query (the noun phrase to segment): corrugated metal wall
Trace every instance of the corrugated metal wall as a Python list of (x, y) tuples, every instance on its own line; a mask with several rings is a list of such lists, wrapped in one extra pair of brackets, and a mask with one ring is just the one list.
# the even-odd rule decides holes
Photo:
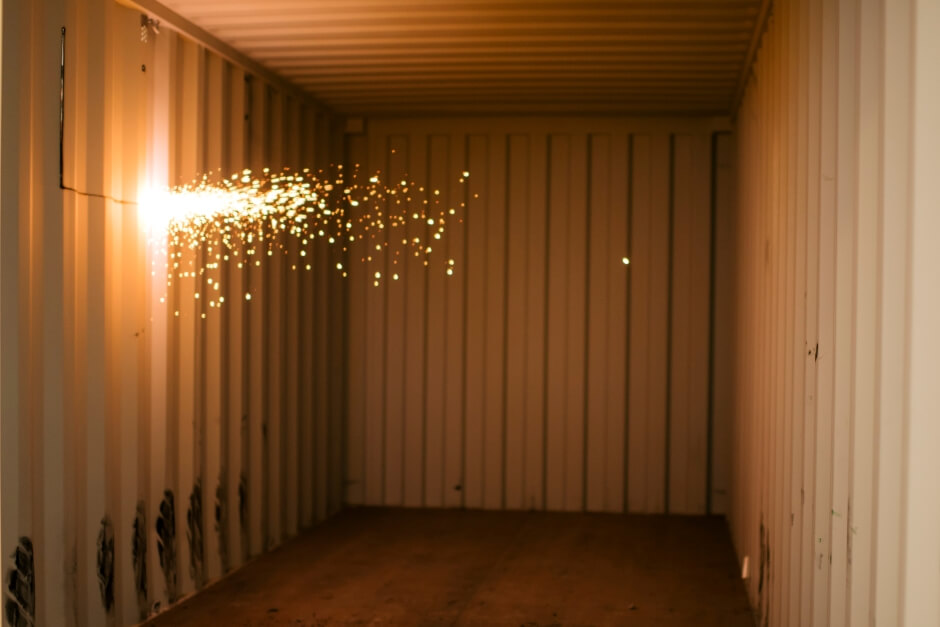
[[(217, 271), (230, 307), (209, 310), (184, 281), (163, 296), (162, 260), (148, 249), (135, 204), (144, 184), (179, 183), (208, 170), (318, 165), (341, 153), (326, 111), (167, 30), (141, 44), (139, 13), (105, 0), (3, 2), (0, 176), (0, 550), (8, 583), (3, 615), (30, 614), (39, 625), (125, 624), (196, 589), (348, 502), (366, 504), (728, 513), (739, 554), (750, 557), (749, 593), (763, 620), (772, 625), (940, 625), (940, 494), (936, 489), (940, 394), (936, 379), (940, 196), (940, 76), (936, 72), (940, 10), (934, 0), (777, 0), (738, 118), (735, 146), (721, 120), (367, 119), (367, 134), (345, 137), (346, 162), (427, 181), (453, 203), (468, 202), (464, 224), (449, 229), (445, 244), (458, 269), (453, 277), (411, 270), (375, 289), (351, 263), (351, 282), (339, 281), (333, 251), (316, 249), (310, 271), (290, 271), (286, 257), (246, 273), (227, 263)], [(68, 25), (64, 183), (84, 193), (58, 189), (59, 42), (61, 25)], [(472, 171), (468, 186), (454, 184), (463, 168)]]
[[(346, 473), (348, 502), (356, 504), (486, 508), (697, 513), (723, 511), (727, 477), (726, 457), (710, 456), (709, 378), (711, 229), (714, 175), (727, 176), (726, 136), (715, 134), (727, 124), (719, 120), (537, 119), (472, 118), (468, 119), (369, 119), (366, 133), (347, 137), (347, 162), (370, 172), (382, 170), (390, 180), (426, 181), (452, 208), (467, 203), (462, 222), (447, 229), (445, 258), (455, 259), (455, 275), (423, 271), (420, 260), (404, 266), (401, 279), (373, 286), (372, 273), (392, 274), (391, 256), (351, 270), (349, 300), (349, 414)], [(720, 143), (721, 167), (713, 169), (714, 155)], [(471, 172), (466, 185), (456, 181), (463, 170)]]
[[(139, 13), (111, 2), (43, 2), (3, 3), (2, 293), (2, 547), (4, 578), (21, 582), (21, 595), (6, 594), (6, 610), (30, 614), (29, 579), (35, 576), (35, 620), (44, 625), (126, 624), (195, 590), (339, 508), (342, 500), (343, 322), (340, 309), (327, 304), (342, 299), (342, 281), (327, 271), (335, 252), (313, 247), (314, 269), (293, 271), (296, 249), (249, 272), (225, 262), (212, 276), (230, 305), (219, 310), (196, 298), (196, 278), (182, 279), (167, 290), (163, 258), (148, 244), (136, 205), (145, 185), (180, 184), (206, 171), (325, 165), (330, 151), (330, 118), (294, 93), (269, 84), (166, 28), (142, 44)], [(67, 25), (64, 184), (83, 193), (58, 189), (59, 29)], [(205, 252), (184, 251), (184, 262)]]
[(364, 115), (475, 114), (540, 113), (681, 115), (724, 114), (736, 96), (749, 55), (755, 24), (760, 21), (766, 0), (671, 0), (588, 3), (578, 0), (554, 0), (533, 5), (532, 0), (449, 0), (445, 2), (418, 0), (404, 4), (357, 0), (312, 3), (294, 0), (165, 0), (166, 5), (303, 88), (337, 110)]
[(737, 210), (729, 220), (719, 219), (718, 265), (717, 292), (730, 294), (734, 306), (715, 331), (730, 338), (729, 376), (717, 379), (715, 397), (729, 399), (734, 428), (731, 527), (739, 553), (750, 558), (748, 590), (764, 625), (940, 625), (940, 495), (936, 488), (940, 393), (937, 386), (938, 316), (938, 190), (940, 78), (936, 71), (940, 9), (936, 2), (913, 0), (783, 0), (776, 2), (738, 118), (738, 163)]

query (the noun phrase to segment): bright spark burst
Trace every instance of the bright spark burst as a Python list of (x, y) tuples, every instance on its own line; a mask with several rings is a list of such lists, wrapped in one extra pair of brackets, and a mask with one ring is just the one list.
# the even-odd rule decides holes
[[(151, 245), (164, 256), (168, 287), (185, 279), (195, 279), (194, 295), (198, 300), (200, 284), (214, 291), (220, 290), (219, 263), (233, 259), (239, 267), (260, 267), (262, 260), (278, 255), (299, 255), (289, 268), (311, 270), (311, 264), (300, 264), (300, 258), (309, 256), (316, 242), (340, 247), (343, 253), (354, 252), (365, 265), (385, 255), (391, 267), (401, 271), (406, 256), (423, 257), (425, 267), (433, 250), (427, 241), (440, 241), (450, 220), (464, 221), (456, 215), (466, 207), (464, 202), (455, 208), (441, 205), (440, 190), (426, 188), (404, 178), (389, 186), (382, 182), (380, 171), (367, 178), (354, 173), (346, 178), (341, 165), (332, 173), (287, 170), (272, 174), (266, 167), (259, 178), (248, 169), (215, 183), (207, 176), (189, 185), (147, 193), (141, 202), (141, 221), (150, 233)], [(441, 267), (449, 277), (453, 272), (454, 261), (448, 258)], [(348, 274), (343, 262), (335, 262), (335, 270), (345, 278)], [(374, 271), (373, 285), (381, 285), (382, 274)], [(218, 309), (225, 301), (223, 296), (209, 305)], [(462, 185), (470, 175), (465, 170), (457, 180)], [(252, 299), (250, 291), (243, 294), (246, 302)]]

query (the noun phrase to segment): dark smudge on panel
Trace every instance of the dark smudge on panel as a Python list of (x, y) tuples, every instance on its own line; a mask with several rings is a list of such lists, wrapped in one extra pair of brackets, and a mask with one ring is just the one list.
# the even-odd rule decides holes
[(227, 518), (225, 505), (227, 501), (225, 490), (225, 482), (226, 474), (224, 471), (220, 473), (219, 481), (216, 489), (215, 510), (214, 514), (215, 528), (218, 538), (220, 560), (223, 572), (228, 572), (230, 569), (228, 550)]
[(97, 544), (97, 573), (102, 604), (106, 612), (110, 613), (114, 607), (114, 532), (111, 520), (106, 515), (101, 521)]
[(158, 555), (161, 568), (164, 574), (167, 597), (171, 603), (178, 598), (177, 583), (175, 508), (174, 497), (172, 490), (166, 490), (160, 506), (160, 511), (156, 523), (156, 529), (158, 537)]
[(9, 571), (5, 607), (5, 612), (7, 621), (11, 627), (30, 627), (34, 624), (35, 610), (35, 580), (33, 547), (30, 538), (24, 536), (20, 538), (19, 543), (13, 555), (14, 567)]
[(137, 505), (135, 519), (133, 524), (132, 557), (134, 572), (134, 585), (136, 593), (139, 615), (141, 619), (146, 618), (148, 611), (147, 552), (145, 502), (139, 501)]
[(190, 504), (187, 514), (187, 539), (190, 551), (190, 574), (197, 587), (201, 587), (205, 584), (204, 575), (204, 552), (202, 506), (202, 495), (201, 480), (197, 479), (193, 487), (190, 497)]

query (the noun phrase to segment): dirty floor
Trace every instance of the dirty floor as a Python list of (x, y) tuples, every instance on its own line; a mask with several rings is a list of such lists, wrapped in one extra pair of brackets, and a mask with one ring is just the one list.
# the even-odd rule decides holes
[(724, 519), (719, 518), (384, 509), (350, 509), (265, 556), (148, 623), (154, 627), (219, 625), (246, 627), (353, 625), (474, 625), (553, 626), (586, 625), (752, 627), (752, 621)]

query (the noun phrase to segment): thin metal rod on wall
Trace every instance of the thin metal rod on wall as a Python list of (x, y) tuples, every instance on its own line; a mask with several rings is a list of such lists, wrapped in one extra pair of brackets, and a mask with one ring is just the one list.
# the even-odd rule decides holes
[(65, 97), (65, 48), (66, 28), (64, 25), (61, 29), (60, 50), (60, 68), (59, 81), (60, 85), (59, 100), (59, 185), (61, 189), (65, 189), (64, 182), (64, 119)]

